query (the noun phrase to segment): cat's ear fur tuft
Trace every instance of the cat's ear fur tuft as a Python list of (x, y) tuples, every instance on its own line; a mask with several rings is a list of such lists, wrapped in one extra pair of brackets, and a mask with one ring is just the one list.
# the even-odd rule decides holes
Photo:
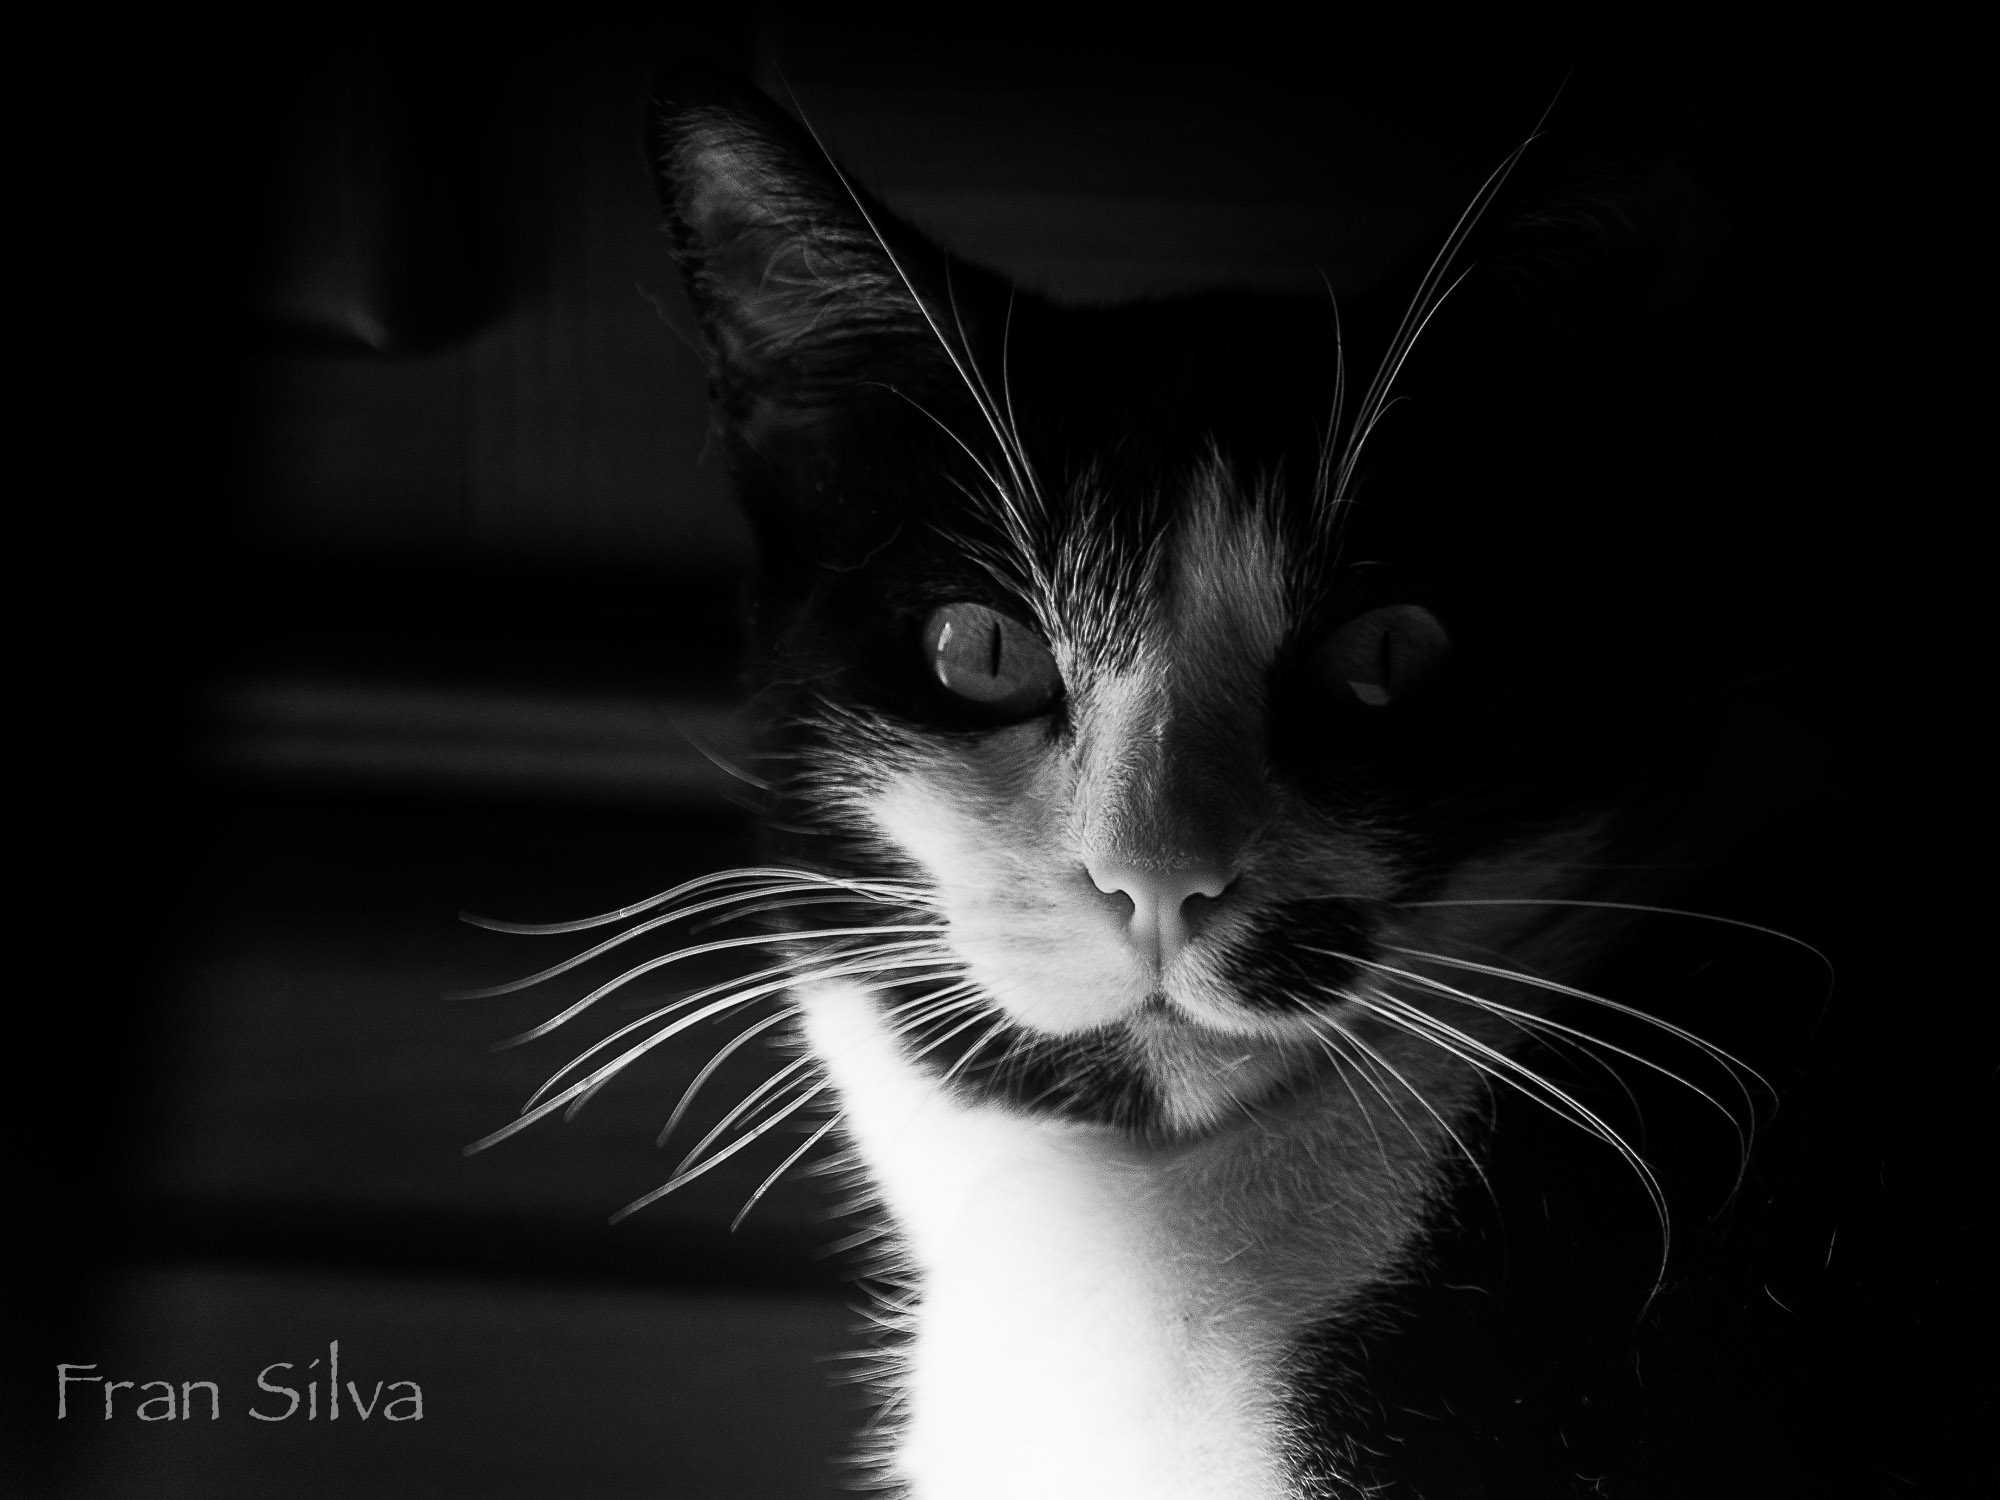
[(654, 85), (648, 142), (677, 262), (703, 330), (721, 414), (753, 442), (775, 429), (809, 428), (855, 399), (855, 382), (871, 379), (894, 385), (899, 370), (938, 358), (939, 348), (912, 283), (938, 254), (849, 183), (800, 124), (750, 87), (714, 73), (694, 72), (664, 77)]

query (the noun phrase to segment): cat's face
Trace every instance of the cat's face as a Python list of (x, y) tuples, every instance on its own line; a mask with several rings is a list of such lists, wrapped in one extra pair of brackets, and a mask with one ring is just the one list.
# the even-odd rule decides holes
[[(782, 764), (776, 817), (792, 857), (899, 892), (856, 916), (935, 930), (921, 973), (885, 976), (875, 998), (913, 1064), (967, 1094), (1154, 1135), (1196, 1134), (1349, 1066), (1398, 1077), (1436, 1047), (1435, 1017), (1478, 1046), (1495, 1021), (1470, 1009), (1432, 960), (1563, 963), (1579, 940), (1547, 903), (1591, 888), (1644, 755), (1631, 705), (1606, 689), (1620, 613), (1603, 578), (1574, 578), (1547, 539), (1571, 514), (1556, 492), (1605, 482), (1587, 442), (1524, 475), (1512, 443), (1524, 397), (1496, 386), (1433, 408), (1433, 428), (1381, 446), (1381, 472), (1342, 473), (1352, 436), (1329, 433), (1343, 358), (1326, 311), (1235, 297), (1110, 312), (1059, 311), (953, 262), (857, 200), (780, 118), (738, 99), (677, 105), (657, 140), (681, 257), (716, 360), (718, 409), (768, 568), (758, 605)], [(1393, 315), (1360, 310), (1346, 333), (1381, 350)], [(1534, 361), (1519, 357), (1486, 378), (1522, 377)], [(1526, 495), (1545, 509), (1509, 519)]]
[[(1055, 1058), (1062, 1038), (1094, 1061), (1090, 1090), (1054, 1090), (1040, 1103), (1184, 1130), (1199, 1129), (1329, 1067), (1345, 1030), (1379, 1048), (1382, 1028), (1353, 1004), (1356, 994), (1393, 987), (1403, 948), (1500, 935), (1520, 914), (1492, 913), (1484, 923), (1402, 909), (1410, 897), (1564, 891), (1557, 860), (1589, 846), (1585, 820), (1539, 831), (1440, 878), (1407, 811), (1344, 750), (1343, 741), (1407, 728), (1366, 724), (1408, 713), (1419, 694), (1445, 692), (1450, 642), (1437, 618), (1414, 604), (1363, 610), (1326, 632), (1295, 607), (1318, 560), (1303, 557), (1275, 516), (1280, 497), (1250, 490), (1219, 461), (1195, 468), (1168, 501), (1154, 544), (1140, 557), (1086, 559), (1073, 589), (1028, 587), (996, 606), (959, 600), (933, 606), (909, 644), (913, 672), (930, 672), (947, 692), (990, 694), (1020, 682), (1047, 685), (991, 729), (964, 731), (855, 704), (819, 730), (821, 764), (833, 763), (845, 820), (929, 891), (965, 972), (1005, 1029), (984, 1040), (997, 1062), (1032, 1038)], [(976, 1056), (964, 1072), (1026, 1104), (1059, 1069), (978, 1069)], [(1093, 511), (1086, 487), (1062, 506), (1072, 519)], [(949, 1069), (968, 1049), (940, 1046), (936, 1065)], [(960, 656), (952, 637), (972, 633), (975, 650)]]

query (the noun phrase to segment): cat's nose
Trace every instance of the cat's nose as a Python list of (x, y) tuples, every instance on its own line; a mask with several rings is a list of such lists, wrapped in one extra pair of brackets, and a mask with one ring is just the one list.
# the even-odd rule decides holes
[(1086, 858), (1086, 869), (1097, 888), (1104, 893), (1123, 895), (1132, 905), (1127, 937), (1156, 972), (1165, 969), (1189, 943), (1201, 922), (1201, 910), (1209, 900), (1220, 897), (1234, 882), (1235, 874), (1217, 865), (1201, 864), (1171, 869), (1147, 868), (1109, 857)]

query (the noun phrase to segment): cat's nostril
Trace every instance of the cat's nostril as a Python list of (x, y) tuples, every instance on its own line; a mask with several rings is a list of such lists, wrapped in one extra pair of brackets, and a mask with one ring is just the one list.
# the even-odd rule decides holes
[(1207, 924), (1216, 910), (1226, 899), (1238, 882), (1232, 877), (1220, 889), (1213, 892), (1198, 890), (1185, 897), (1181, 904), (1182, 919), (1191, 937)]
[(1169, 869), (1154, 868), (1107, 858), (1088, 859), (1085, 866), (1095, 887), (1108, 896), (1122, 896), (1131, 908), (1124, 920), (1129, 940), (1155, 969), (1167, 967), (1213, 914), (1214, 907), (1235, 883), (1235, 872), (1201, 864)]
[(1130, 922), (1137, 913), (1137, 901), (1122, 887), (1101, 885), (1093, 871), (1090, 880), (1091, 887), (1099, 893), (1104, 904), (1118, 919), (1122, 924)]

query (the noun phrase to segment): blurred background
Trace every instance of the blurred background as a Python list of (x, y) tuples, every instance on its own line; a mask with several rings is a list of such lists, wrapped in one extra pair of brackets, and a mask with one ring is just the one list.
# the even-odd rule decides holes
[[(18, 451), (13, 559), (16, 867), (15, 1240), (27, 1252), (9, 1389), (10, 1463), (60, 1495), (798, 1497), (837, 1489), (868, 1403), (831, 1356), (858, 1346), (828, 1185), (794, 1173), (730, 1232), (731, 1218), (813, 1122), (804, 1120), (614, 1227), (608, 1215), (663, 1182), (680, 1156), (653, 1141), (688, 1080), (733, 1030), (700, 1030), (621, 1077), (567, 1125), (551, 1120), (472, 1158), (462, 1148), (509, 1121), (540, 1080), (630, 1012), (490, 1052), (582, 992), (568, 981), (489, 1001), (444, 995), (525, 975), (578, 945), (470, 929), (457, 913), (546, 922), (609, 910), (751, 854), (745, 814), (732, 798), (739, 588), (753, 560), (709, 442), (703, 377), (638, 140), (647, 79), (662, 63), (697, 54), (789, 94), (854, 173), (939, 238), (1045, 292), (1089, 300), (1247, 283), (1319, 296), (1357, 291), (1432, 241), (1553, 94), (1565, 62), (1497, 69), (1307, 40), (1245, 19), (1143, 38), (1046, 24), (1008, 29), (795, 5), (336, 8), (123, 24), (30, 7), (16, 107)], [(423, 1422), (250, 1421), (256, 1371), (319, 1358), (339, 1339), (344, 1379), (419, 1382)], [(132, 1381), (217, 1381), (221, 1421), (101, 1420), (91, 1385), (66, 1423), (43, 1420), (57, 1359)], [(753, 1044), (710, 1083), (710, 1123), (783, 1061)], [(649, 975), (625, 1000), (655, 1005), (723, 975), (722, 961)]]

